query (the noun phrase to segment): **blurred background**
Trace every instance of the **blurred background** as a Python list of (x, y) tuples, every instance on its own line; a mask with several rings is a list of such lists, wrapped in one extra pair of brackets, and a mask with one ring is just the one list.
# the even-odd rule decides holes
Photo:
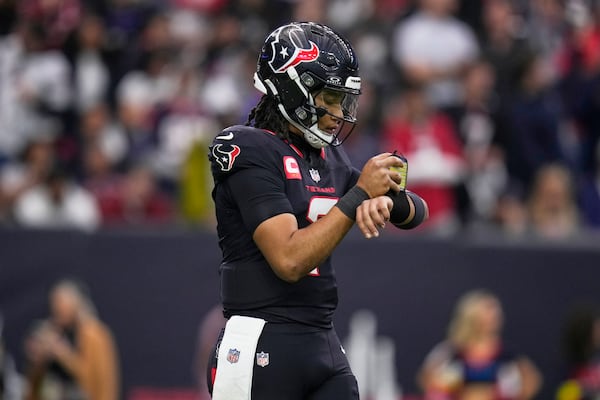
[[(116, 356), (107, 368), (120, 399), (182, 399), (203, 397), (203, 360), (222, 321), (217, 313), (219, 252), (215, 236), (207, 146), (222, 128), (243, 122), (260, 95), (251, 84), (257, 56), (266, 35), (278, 25), (297, 19), (326, 23), (348, 37), (357, 51), (364, 85), (357, 129), (344, 145), (357, 169), (377, 152), (397, 150), (409, 159), (408, 187), (428, 201), (432, 218), (415, 232), (386, 231), (384, 239), (366, 242), (353, 232), (336, 254), (341, 296), (338, 329), (355, 347), (353, 363), (367, 399), (429, 398), (427, 384), (416, 376), (431, 349), (446, 338), (455, 302), (472, 289), (486, 288), (495, 294), (504, 311), (495, 329), (507, 342), (512, 354), (526, 356), (539, 372), (537, 399), (600, 393), (600, 327), (593, 329), (600, 290), (600, 0), (167, 0), (0, 0), (0, 266), (1, 360), (4, 398), (62, 398), (49, 390), (32, 397), (31, 387), (45, 387), (33, 367), (53, 364), (63, 385), (82, 386), (72, 360), (81, 341), (67, 322), (53, 328), (70, 337), (66, 344), (51, 333), (42, 335), (44, 345), (30, 343), (38, 321), (59, 319), (52, 301), (55, 285), (67, 276), (85, 283), (87, 290), (70, 290), (72, 320), (92, 320)], [(386, 382), (376, 382), (361, 372), (374, 362), (383, 367)], [(83, 297), (95, 303), (94, 312), (76, 306)], [(570, 330), (573, 314), (586, 320)], [(456, 382), (454, 370), (444, 372), (448, 382)], [(582, 377), (580, 365), (590, 363)]]

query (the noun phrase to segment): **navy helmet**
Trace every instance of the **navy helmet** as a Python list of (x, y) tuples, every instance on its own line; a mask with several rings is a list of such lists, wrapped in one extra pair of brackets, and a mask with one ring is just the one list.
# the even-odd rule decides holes
[[(305, 139), (312, 147), (319, 148), (342, 143), (352, 131), (356, 122), (356, 114), (360, 92), (361, 82), (358, 72), (358, 63), (354, 50), (347, 40), (325, 25), (309, 22), (296, 22), (279, 27), (268, 36), (261, 51), (257, 64), (257, 70), (254, 76), (254, 86), (264, 94), (275, 98), (280, 112), (288, 122), (302, 132)], [(336, 132), (327, 132), (319, 129), (317, 120), (328, 112), (325, 108), (317, 107), (315, 103), (315, 96), (325, 89), (340, 95), (343, 114), (341, 119), (334, 115), (339, 122)]]

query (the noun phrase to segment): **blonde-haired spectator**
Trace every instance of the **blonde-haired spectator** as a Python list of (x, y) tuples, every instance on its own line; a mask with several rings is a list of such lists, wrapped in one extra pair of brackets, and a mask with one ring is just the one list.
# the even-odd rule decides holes
[(537, 392), (540, 386), (541, 377), (535, 366), (528, 358), (511, 353), (504, 345), (502, 337), (503, 313), (500, 301), (494, 294), (485, 290), (474, 290), (464, 294), (457, 303), (449, 326), (447, 339), (435, 347), (426, 358), (418, 376), (419, 383), (425, 394), (425, 400), (492, 400), (496, 399), (517, 400), (531, 399)]
[(84, 285), (74, 280), (62, 280), (53, 287), (49, 296), (51, 313), (49, 318), (38, 325), (25, 342), (29, 366), (28, 380), (29, 390), (26, 400), (115, 400), (119, 398), (119, 369), (116, 345), (109, 328), (97, 317), (95, 308)]

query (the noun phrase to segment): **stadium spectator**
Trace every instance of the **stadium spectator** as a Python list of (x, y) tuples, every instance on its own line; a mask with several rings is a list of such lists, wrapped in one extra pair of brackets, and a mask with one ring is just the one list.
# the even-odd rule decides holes
[(499, 96), (498, 101), (505, 100), (517, 85), (518, 73), (522, 65), (532, 52), (531, 47), (522, 29), (522, 17), (517, 12), (515, 3), (510, 0), (491, 0), (483, 2), (483, 24), (484, 28), (482, 40), (482, 59), (488, 61), (495, 73), (495, 89)]
[(478, 57), (479, 49), (474, 33), (470, 27), (452, 15), (459, 4), (459, 0), (418, 0), (419, 7), (417, 12), (406, 19), (400, 22), (394, 34), (392, 44), (393, 57), (409, 82), (424, 85), (429, 100), (437, 107), (445, 107), (454, 105), (460, 100), (461, 88), (458, 79), (464, 68)]
[(158, 11), (148, 13), (143, 20), (140, 32), (136, 35), (135, 39), (128, 42), (125, 51), (127, 56), (122, 58), (121, 62), (121, 66), (125, 71), (142, 70), (146, 68), (148, 58), (150, 58), (155, 54), (162, 54), (175, 56), (174, 39), (171, 33), (168, 16), (164, 13)]
[(177, 87), (177, 78), (171, 72), (169, 55), (163, 51), (150, 53), (145, 57), (143, 70), (133, 70), (127, 73), (120, 82), (117, 88), (117, 95), (118, 115), (127, 133), (130, 144), (130, 152), (127, 157), (134, 162), (142, 162), (155, 148), (155, 131), (158, 118), (159, 107), (171, 100)]
[[(261, 43), (253, 43), (249, 41), (253, 36), (246, 37), (242, 36), (244, 27), (239, 18), (229, 15), (220, 15), (215, 22), (213, 39), (209, 44), (207, 51), (210, 56), (210, 60), (207, 64), (200, 89), (200, 98), (203, 110), (217, 117), (219, 122), (223, 127), (245, 121), (246, 114), (259, 99), (252, 85), (252, 78), (256, 65), (256, 59), (249, 49), (261, 47)], [(261, 40), (267, 35), (266, 31)]]
[[(116, 0), (111, 2), (101, 11), (106, 24), (107, 41), (110, 45), (111, 57), (108, 61), (116, 84), (127, 72), (143, 67), (137, 63), (141, 61), (140, 56), (142, 52), (151, 52), (154, 48), (150, 40), (144, 40), (144, 31), (152, 30), (149, 22), (155, 15), (165, 11), (161, 4), (165, 2), (147, 1)], [(165, 32), (160, 29), (153, 31), (159, 35)], [(157, 46), (165, 42), (159, 39), (157, 41)]]
[(571, 311), (565, 321), (562, 334), (562, 345), (568, 366), (568, 376), (558, 389), (556, 400), (591, 400), (600, 397), (600, 313), (597, 306), (586, 306), (579, 306)]
[(580, 232), (580, 220), (576, 202), (574, 184), (570, 173), (564, 166), (552, 164), (541, 167), (537, 174), (532, 185), (532, 190), (528, 200), (528, 208), (531, 224), (531, 229), (534, 235), (545, 238), (554, 239), (562, 239), (572, 237)]
[(500, 194), (493, 212), (493, 221), (497, 229), (508, 237), (520, 238), (527, 233), (529, 221), (527, 209), (522, 191), (518, 188), (509, 186), (504, 192)]
[(505, 165), (504, 152), (498, 142), (499, 112), (493, 90), (495, 82), (495, 75), (492, 66), (486, 61), (482, 60), (474, 63), (466, 69), (463, 79), (464, 95), (460, 104), (448, 111), (453, 120), (464, 150), (466, 169), (464, 185), (457, 185), (457, 205), (463, 223), (471, 225), (491, 220), (499, 196), (506, 188), (508, 177)]
[(549, 0), (532, 0), (526, 3), (527, 25), (527, 36), (535, 52), (539, 54), (542, 61), (546, 68), (551, 79), (555, 79), (559, 76), (561, 52), (568, 29), (567, 18), (569, 15), (566, 11), (567, 3), (573, 3), (573, 1)]
[(506, 152), (508, 168), (512, 178), (529, 187), (537, 170), (545, 164), (553, 162), (560, 162), (564, 160), (564, 154), (560, 138), (560, 129), (564, 120), (564, 108), (554, 87), (554, 82), (548, 72), (547, 66), (539, 55), (532, 55), (524, 65), (520, 74), (519, 85), (516, 91), (510, 100), (506, 133), (508, 134)]
[[(378, 102), (381, 103), (381, 98), (395, 91), (401, 79), (398, 67), (392, 59), (393, 54), (390, 44), (390, 39), (398, 22), (407, 14), (411, 1), (358, 1), (336, 0), (328, 2), (328, 18), (336, 28), (348, 34), (355, 45), (357, 55), (361, 61), (361, 74), (369, 85), (374, 85)], [(379, 109), (382, 104), (378, 104)], [(348, 14), (352, 15), (349, 19)]]
[(66, 53), (70, 56), (73, 72), (73, 80), (75, 104), (77, 111), (84, 112), (97, 104), (107, 102), (111, 86), (111, 72), (109, 67), (105, 27), (104, 21), (98, 15), (86, 14), (83, 19), (76, 33), (76, 43), (72, 54)]
[(406, 88), (401, 96), (393, 99), (387, 111), (382, 131), (383, 151), (397, 151), (408, 159), (409, 178), (407, 186), (411, 190), (428, 199), (429, 213), (429, 220), (423, 224), (423, 228), (428, 228), (440, 234), (454, 233), (459, 228), (456, 207), (457, 202), (454, 187), (463, 180), (464, 168), (463, 149), (455, 131), (452, 121), (448, 116), (438, 111), (429, 104), (424, 91), (420, 86), (414, 84), (411, 88)]
[(85, 147), (90, 146), (97, 146), (99, 150), (103, 152), (112, 167), (124, 167), (127, 163), (127, 156), (129, 152), (129, 142), (125, 131), (119, 121), (114, 118), (108, 104), (104, 103), (97, 103), (92, 105), (82, 112), (79, 123), (79, 129), (78, 133), (80, 145), (85, 153)]
[(55, 161), (55, 157), (53, 145), (53, 141), (48, 138), (41, 137), (31, 140), (24, 150), (22, 155), (18, 161), (9, 162), (0, 168), (0, 219), (7, 222), (12, 221), (12, 212), (16, 199), (20, 197), (22, 193), (44, 182), (53, 166)]
[[(170, 32), (172, 45), (181, 65), (187, 68), (196, 68), (194, 72), (197, 77), (203, 73), (201, 66), (207, 60), (207, 54), (206, 49), (212, 38), (211, 15), (206, 13), (192, 12), (195, 0), (190, 1), (188, 5), (178, 4), (188, 0), (182, 1), (173, 1), (174, 9), (170, 10), (168, 14)], [(200, 2), (196, 2), (199, 7)]]
[[(576, 165), (583, 175), (595, 174), (596, 165), (596, 151), (600, 138), (600, 90), (600, 3), (596, 2), (591, 10), (584, 9), (579, 11), (580, 17), (571, 19), (580, 20), (574, 24), (566, 50), (568, 66), (566, 75), (563, 80), (561, 87), (563, 95), (563, 101), (573, 117), (573, 124), (577, 129), (579, 150), (578, 154), (581, 158)], [(580, 6), (585, 7), (585, 3), (581, 2)]]
[(83, 283), (72, 280), (61, 280), (53, 287), (49, 295), (50, 309), (50, 317), (36, 325), (34, 329), (26, 340), (25, 347), (29, 368), (28, 375), (29, 391), (26, 400), (84, 400), (115, 400), (119, 398), (119, 366), (116, 346), (110, 330), (98, 317), (88, 289)]
[(503, 313), (500, 301), (496, 296), (485, 290), (474, 290), (464, 294), (457, 302), (449, 325), (447, 339), (436, 346), (427, 356), (418, 376), (418, 381), (424, 392), (426, 400), (474, 400), (493, 400), (497, 399), (516, 400), (525, 400), (533, 398), (540, 387), (541, 377), (533, 363), (527, 358), (512, 352), (505, 344), (502, 337)]
[(192, 68), (182, 68), (179, 72), (176, 83), (177, 87), (172, 98), (162, 106), (161, 116), (157, 124), (156, 139), (156, 145), (153, 152), (149, 154), (149, 165), (159, 181), (161, 186), (171, 193), (176, 193), (181, 184), (180, 180), (185, 160), (191, 154), (194, 143), (203, 143), (208, 146), (214, 132), (221, 126), (213, 114), (206, 111), (200, 97), (200, 93), (202, 86), (202, 81)]
[(71, 105), (72, 93), (69, 76), (70, 67), (64, 54), (57, 50), (49, 50), (45, 47), (44, 40), (46, 33), (41, 26), (22, 21), (13, 35), (6, 36), (0, 47), (0, 113), (0, 158), (15, 158), (31, 138), (39, 135), (58, 134), (66, 113)]
[(32, 187), (21, 194), (16, 200), (14, 208), (14, 215), (16, 223), (24, 227), (37, 228), (72, 229), (93, 230), (100, 224), (100, 215), (96, 202), (91, 194), (69, 178), (68, 173), (60, 167), (54, 167), (46, 178), (44, 182)]
[(577, 44), (581, 55), (581, 61), (585, 72), (591, 75), (597, 75), (600, 71), (600, 5), (597, 1), (590, 4), (583, 2), (573, 2), (570, 22), (575, 27)]
[(110, 221), (115, 208), (120, 208), (122, 193), (123, 178), (113, 167), (111, 162), (107, 154), (98, 142), (92, 142), (85, 147), (83, 157), (83, 170), (85, 177), (82, 183), (85, 189), (89, 191), (93, 196), (98, 206), (103, 225)]

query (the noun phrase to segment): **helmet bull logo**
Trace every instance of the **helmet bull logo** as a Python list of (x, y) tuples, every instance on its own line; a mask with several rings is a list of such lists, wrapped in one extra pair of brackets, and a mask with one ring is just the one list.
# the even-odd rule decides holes
[[(281, 73), (292, 67), (304, 62), (313, 62), (319, 57), (320, 51), (315, 42), (303, 40), (308, 43), (302, 43), (301, 37), (305, 36), (300, 28), (297, 28), (286, 31), (289, 36), (289, 40), (284, 40), (285, 45), (280, 42), (279, 37), (281, 33), (281, 29), (275, 32), (276, 39), (271, 42), (272, 50), (272, 57), (269, 64), (273, 71), (277, 73)], [(295, 48), (289, 48), (290, 43)]]
[[(237, 145), (230, 145), (216, 144), (212, 150), (212, 155), (214, 156), (215, 160), (220, 166), (222, 171), (227, 172), (231, 170), (233, 166), (235, 160), (239, 155), (241, 151)], [(226, 148), (232, 148), (229, 150), (224, 150), (224, 146)]]

